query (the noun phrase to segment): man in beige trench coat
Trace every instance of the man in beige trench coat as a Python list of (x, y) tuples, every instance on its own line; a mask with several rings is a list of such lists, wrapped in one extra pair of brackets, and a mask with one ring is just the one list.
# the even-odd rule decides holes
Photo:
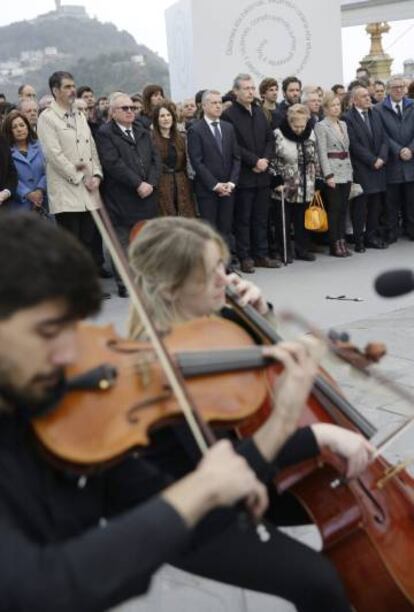
[(73, 104), (76, 97), (76, 89), (74, 80), (71, 73), (60, 71), (52, 74), (49, 80), (49, 86), (55, 101), (40, 115), (38, 124), (38, 135), (46, 160), (47, 185), (50, 210), (58, 223), (77, 237), (91, 253), (99, 269), (103, 268), (102, 246), (97, 238), (97, 231), (89, 210), (99, 208), (99, 187), (103, 174), (95, 144), (84, 114), (74, 108)]

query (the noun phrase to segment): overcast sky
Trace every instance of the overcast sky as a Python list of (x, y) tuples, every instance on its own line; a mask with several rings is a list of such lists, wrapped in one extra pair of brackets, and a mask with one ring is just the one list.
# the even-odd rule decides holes
[[(167, 7), (174, 3), (174, 0), (136, 0), (132, 6), (136, 7), (133, 15), (131, 10), (132, 0), (73, 0), (73, 3), (83, 4), (91, 16), (95, 16), (101, 21), (112, 21), (118, 28), (128, 30), (137, 41), (146, 45), (167, 60), (167, 52), (164, 19), (164, 12)], [(384, 47), (395, 60), (393, 66), (393, 72), (401, 72), (403, 61), (414, 56), (413, 40), (414, 30), (414, 20), (391, 22), (392, 28), (389, 34), (384, 37)], [(360, 59), (369, 52), (369, 39), (362, 26), (343, 29), (344, 81), (349, 82), (353, 77)], [(41, 13), (54, 9), (55, 5), (54, 0), (18, 0), (14, 2), (7, 2), (3, 0), (0, 15), (0, 26), (24, 19), (30, 19)], [(63, 4), (70, 4), (64, 0)]]

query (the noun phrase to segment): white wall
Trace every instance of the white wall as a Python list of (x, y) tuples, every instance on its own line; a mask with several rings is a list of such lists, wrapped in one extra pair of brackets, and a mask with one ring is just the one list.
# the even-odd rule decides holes
[(172, 97), (178, 101), (202, 88), (216, 88), (224, 92), (231, 88), (233, 77), (240, 72), (249, 72), (258, 82), (266, 76), (273, 76), (280, 79), (293, 74), (298, 76), (305, 82), (329, 86), (342, 80), (341, 29), (340, 0), (180, 0), (166, 11), (167, 34)]

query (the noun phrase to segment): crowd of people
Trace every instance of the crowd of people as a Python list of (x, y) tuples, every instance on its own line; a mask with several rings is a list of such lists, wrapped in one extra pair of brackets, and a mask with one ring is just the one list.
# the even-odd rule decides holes
[[(110, 276), (98, 233), (88, 211), (105, 202), (120, 242), (126, 248), (134, 224), (159, 216), (199, 217), (220, 231), (232, 254), (231, 266), (252, 274), (256, 267), (277, 268), (296, 259), (312, 262), (326, 248), (333, 257), (351, 257), (351, 243), (358, 254), (369, 248), (384, 249), (404, 234), (414, 241), (414, 122), (413, 97), (414, 85), (398, 74), (385, 83), (375, 80), (362, 68), (347, 88), (337, 83), (330, 90), (303, 84), (295, 75), (282, 80), (282, 99), (279, 103), (279, 82), (274, 78), (264, 78), (257, 88), (250, 74), (238, 74), (229, 93), (206, 89), (178, 104), (166, 98), (162, 86), (148, 85), (142, 93), (115, 92), (97, 98), (89, 86), (77, 87), (70, 72), (55, 72), (49, 79), (50, 94), (38, 100), (34, 88), (26, 83), (19, 88), (17, 104), (9, 104), (3, 96), (0, 109), (2, 120), (0, 202), (2, 209), (33, 210), (71, 231), (90, 251), (103, 278)], [(328, 213), (328, 237), (317, 237), (305, 228), (305, 212), (319, 190)], [(114, 269), (119, 296), (127, 297), (127, 291)]]
[[(20, 87), (18, 108), (9, 108), (2, 121), (0, 242), (0, 328), (0, 564), (0, 596), (4, 610), (63, 611), (103, 611), (146, 593), (155, 573), (165, 562), (203, 577), (290, 600), (299, 612), (317, 612), (326, 609), (344, 612), (370, 606), (353, 602), (345, 580), (328, 557), (283, 533), (278, 527), (312, 523), (311, 513), (288, 491), (278, 491), (274, 479), (283, 470), (330, 451), (314, 464), (318, 471), (341, 462), (341, 486), (362, 475), (376, 456), (376, 449), (359, 432), (331, 423), (300, 418), (317, 377), (320, 346), (316, 338), (258, 346), (253, 360), (263, 360), (268, 413), (261, 422), (254, 420), (254, 432), (241, 439), (232, 419), (236, 401), (208, 381), (201, 401), (212, 410), (214, 423), (226, 410), (225, 419), (205, 451), (194, 434), (203, 417), (198, 416), (191, 430), (182, 422), (165, 419), (167, 403), (179, 416), (159, 362), (161, 393), (154, 398), (146, 393), (152, 385), (154, 356), (141, 313), (131, 307), (127, 334), (130, 341), (144, 342), (144, 350), (106, 338), (107, 328), (78, 324), (99, 311), (103, 298), (99, 276), (108, 275), (102, 244), (90, 214), (104, 200), (121, 247), (128, 248), (131, 283), (160, 336), (202, 322), (228, 324), (252, 344), (260, 343), (257, 320), (273, 329), (273, 308), (254, 284), (230, 270), (237, 265), (247, 274), (257, 266), (277, 268), (287, 246), (288, 259), (314, 260), (314, 244), (304, 225), (305, 210), (319, 187), (329, 208), (329, 252), (336, 257), (350, 256), (346, 216), (350, 207), (356, 251), (385, 247), (404, 231), (414, 239), (410, 193), (414, 180), (414, 112), (400, 76), (390, 79), (387, 98), (373, 107), (371, 83), (360, 80), (350, 87), (352, 104), (343, 121), (340, 85), (324, 93), (291, 77), (283, 82), (284, 101), (277, 104), (278, 84), (273, 78), (260, 83), (258, 100), (254, 81), (248, 74), (237, 75), (231, 93), (206, 90), (178, 105), (166, 99), (162, 88), (151, 84), (141, 95), (116, 92), (96, 100), (90, 86), (77, 89), (72, 74), (58, 71), (49, 78), (51, 96), (35, 122), (33, 106), (37, 95), (29, 85)], [(338, 514), (339, 542), (346, 540), (336, 486), (315, 485), (315, 494)], [(56, 434), (56, 425), (66, 434), (72, 414), (78, 429), (67, 447)], [(67, 380), (73, 370), (93, 350), (93, 369)], [(119, 261), (112, 266), (120, 297), (127, 297)], [(148, 409), (160, 402), (161, 422), (147, 423)], [(252, 413), (257, 409), (251, 396), (237, 388), (237, 396)], [(99, 454), (89, 461), (77, 454), (81, 442)], [(242, 312), (230, 306), (225, 296), (229, 287), (233, 290)], [(365, 574), (366, 555), (355, 558), (356, 573)], [(141, 425), (149, 446), (138, 445), (134, 434)], [(103, 420), (87, 432), (86, 414)], [(239, 350), (243, 370), (251, 347)], [(131, 242), (131, 232), (139, 221), (147, 221)], [(185, 377), (185, 355), (178, 355), (180, 372)], [(102, 409), (104, 396), (114, 403), (108, 413)], [(363, 597), (377, 586), (365, 580)], [(272, 369), (273, 361), (283, 368), (276, 374)], [(190, 350), (189, 367), (197, 366)], [(198, 431), (203, 443), (207, 427)], [(93, 338), (82, 336), (93, 328)], [(133, 436), (124, 435), (130, 425)], [(96, 368), (97, 357), (105, 364)]]

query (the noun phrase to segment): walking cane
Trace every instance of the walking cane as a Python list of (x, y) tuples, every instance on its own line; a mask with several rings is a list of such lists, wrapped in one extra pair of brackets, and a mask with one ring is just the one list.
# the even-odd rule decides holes
[(286, 224), (285, 203), (284, 186), (282, 186), (281, 195), (281, 199), (282, 221), (283, 244), (283, 262), (286, 267), (288, 265), (287, 246)]

